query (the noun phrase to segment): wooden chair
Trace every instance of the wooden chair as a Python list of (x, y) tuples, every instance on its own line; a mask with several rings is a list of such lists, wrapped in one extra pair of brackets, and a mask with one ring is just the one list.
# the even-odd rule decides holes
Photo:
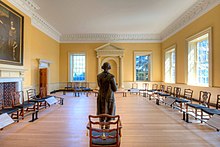
[(175, 95), (178, 97), (175, 97), (175, 102), (176, 106), (180, 108), (181, 112), (183, 109), (183, 104), (190, 103), (188, 102), (192, 101), (193, 90), (189, 89), (185, 89), (184, 92), (183, 98), (180, 97), (180, 93)]
[(132, 88), (130, 90), (130, 94), (139, 94), (140, 96), (140, 90), (138, 88), (138, 83), (132, 83)]
[(193, 108), (195, 111), (192, 111), (195, 115), (196, 120), (198, 115), (197, 112), (198, 114), (197, 110), (201, 110), (203, 108), (207, 108), (207, 107), (209, 108), (210, 99), (211, 97), (211, 93), (206, 91), (200, 91), (199, 98), (199, 104), (187, 103), (186, 106), (186, 110), (187, 114), (189, 111), (189, 107)]
[(167, 88), (165, 92), (170, 95), (172, 94), (172, 86), (167, 86)]
[(2, 97), (0, 100), (0, 114), (7, 113), (9, 116), (10, 114), (12, 119), (17, 119), (15, 120), (19, 121), (19, 108), (13, 107), (13, 102), (11, 99), (11, 107), (5, 107), (4, 104), (4, 100)]
[(73, 85), (74, 87), (73, 82), (67, 82), (67, 86), (64, 88), (67, 90), (69, 90), (73, 89)]
[(139, 95), (143, 94), (144, 97), (146, 97), (146, 95), (149, 85), (148, 83), (143, 83), (143, 89), (139, 89)]
[(36, 90), (34, 89), (29, 89), (28, 88), (27, 93), (28, 102), (33, 102), (37, 104), (37, 110), (41, 109), (39, 108), (42, 107), (46, 108), (47, 106), (47, 102), (44, 100), (47, 98), (43, 98), (37, 97), (36, 92)]
[(183, 98), (186, 99), (190, 100), (192, 104), (192, 102), (193, 90), (189, 89), (185, 89), (184, 92), (184, 94)]
[(132, 89), (138, 89), (138, 83), (132, 83)]
[(88, 96), (88, 94), (93, 90), (89, 87), (89, 83), (87, 82), (82, 82), (80, 87), (83, 93), (86, 94), (87, 98)]
[(152, 84), (152, 89), (151, 90), (147, 90), (147, 96), (149, 99), (150, 101), (153, 95), (155, 91), (156, 92), (158, 88), (158, 84)]
[[(118, 147), (120, 146), (121, 134), (121, 129), (122, 127), (119, 115), (113, 116), (106, 114), (100, 114), (102, 115), (92, 116), (94, 115), (89, 115), (89, 121), (87, 127), (87, 128), (89, 131), (89, 141), (90, 147), (101, 147), (105, 146)], [(112, 119), (111, 121), (107, 122), (100, 122), (101, 118), (102, 120), (103, 118)]]
[(156, 103), (158, 106), (160, 101), (163, 102), (164, 102), (165, 98), (171, 95), (172, 91), (172, 87), (171, 86), (167, 86), (166, 92), (165, 90), (165, 86), (162, 86), (161, 89), (163, 90), (159, 90), (161, 91), (157, 93)]
[(174, 87), (174, 89), (172, 95), (172, 96), (177, 97), (179, 98), (181, 93), (181, 88), (179, 87)]
[(216, 109), (212, 108), (202, 108), (201, 111), (202, 109), (201, 114), (201, 119), (203, 120), (204, 119), (203, 116), (203, 112), (204, 112), (209, 115), (209, 118), (215, 114), (220, 115), (220, 109), (219, 111), (220, 105), (220, 95), (217, 95)]
[(24, 95), (23, 91), (18, 91), (16, 92), (11, 92), (11, 96), (13, 101), (13, 107), (15, 107), (19, 109), (20, 109), (20, 117), (21, 115), (23, 120), (24, 118), (25, 112), (34, 111), (35, 111), (36, 107), (35, 109), (35, 102), (24, 101)]
[(149, 83), (143, 83), (144, 91), (147, 91), (149, 87)]
[(79, 98), (79, 96), (82, 91), (82, 89), (80, 87), (80, 82), (73, 82), (74, 87), (73, 85), (73, 87), (76, 98), (78, 96)]

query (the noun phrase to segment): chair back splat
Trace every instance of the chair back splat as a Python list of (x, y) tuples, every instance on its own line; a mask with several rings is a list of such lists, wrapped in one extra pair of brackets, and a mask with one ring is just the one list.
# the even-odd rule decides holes
[(36, 99), (37, 98), (36, 94), (36, 90), (34, 89), (28, 89), (27, 92), (28, 101), (33, 100), (31, 99)]
[(167, 88), (166, 92), (171, 95), (172, 91), (172, 86), (167, 86)]
[[(93, 115), (89, 115), (89, 121), (87, 127), (87, 128), (89, 131), (89, 141), (90, 147), (97, 146), (95, 147), (100, 146), (100, 147), (105, 146), (118, 147), (120, 146), (121, 130), (122, 127), (119, 115), (113, 116), (106, 114), (102, 114), (100, 115), (95, 116)], [(99, 120), (106, 120), (111, 119), (111, 121), (105, 122)]]
[(189, 99), (192, 103), (193, 90), (189, 89), (185, 89), (184, 92), (184, 98)]
[(145, 91), (148, 90), (149, 86), (149, 84), (147, 83), (143, 83), (143, 86)]
[(209, 107), (211, 95), (211, 93), (206, 91), (200, 91), (199, 100), (199, 104), (201, 104), (207, 107)]
[(138, 89), (138, 83), (132, 83), (132, 89)]
[[(17, 91), (15, 92), (11, 92), (12, 102), (12, 106), (14, 107), (18, 105), (20, 105), (24, 103), (24, 95), (23, 91)], [(20, 102), (20, 98), (21, 100), (23, 102)]]
[(174, 87), (173, 94), (174, 97), (180, 97), (181, 92), (181, 88), (179, 87)]
[(159, 87), (158, 91), (163, 92), (165, 91), (165, 85), (160, 85), (160, 89)]
[(158, 84), (153, 84), (152, 86), (152, 90), (157, 90), (158, 88)]

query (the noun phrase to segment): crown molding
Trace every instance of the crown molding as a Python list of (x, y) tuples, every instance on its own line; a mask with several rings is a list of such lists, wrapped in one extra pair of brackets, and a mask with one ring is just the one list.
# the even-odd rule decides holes
[(37, 13), (33, 13), (31, 19), (32, 17), (31, 21), (32, 20), (31, 22), (33, 26), (34, 26), (49, 36), (58, 42), (60, 42), (60, 39), (61, 33), (60, 33), (51, 25), (44, 19), (39, 15)]
[(40, 7), (35, 3), (31, 0), (8, 0), (10, 3), (16, 7), (25, 14), (29, 16), (31, 18), (31, 22), (33, 26), (34, 26), (41, 31), (58, 42), (60, 42), (60, 39), (61, 33), (60, 33), (44, 19), (38, 14), (35, 11), (40, 9)]
[(128, 43), (139, 42), (161, 42), (160, 34), (104, 34), (98, 33), (96, 34), (66, 34), (61, 36), (61, 43), (71, 43), (75, 42), (82, 43), (92, 43), (94, 42), (99, 43), (107, 42), (112, 43), (116, 43), (118, 42), (123, 43), (130, 42)]
[(37, 4), (30, 0), (8, 0), (8, 1), (24, 13), (30, 17), (31, 17), (31, 16), (33, 12), (33, 11), (37, 10), (41, 9), (40, 8)]
[(206, 13), (210, 10), (216, 6), (220, 4), (220, 0), (198, 0), (198, 2), (197, 2), (187, 10), (170, 25), (163, 31), (162, 31), (160, 35), (161, 35), (162, 41), (163, 41), (170, 37), (188, 25), (201, 16)]
[(76, 34), (64, 34), (62, 35), (52, 26), (36, 12), (36, 11), (40, 9), (40, 7), (35, 3), (31, 0), (8, 0), (8, 1), (20, 10), (31, 18), (32, 25), (34, 26), (55, 40), (60, 43), (107, 43), (105, 42), (116, 43), (118, 42), (123, 43), (156, 43), (161, 42), (165, 40), (173, 35), (188, 25), (196, 19), (204, 14), (219, 4), (220, 4), (220, 0), (199, 0), (192, 6), (183, 14), (171, 24), (159, 34), (104, 34), (100, 33)]

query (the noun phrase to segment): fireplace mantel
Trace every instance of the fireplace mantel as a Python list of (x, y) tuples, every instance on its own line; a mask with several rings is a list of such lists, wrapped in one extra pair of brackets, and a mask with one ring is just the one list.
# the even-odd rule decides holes
[(10, 65), (0, 64), (0, 78), (11, 77), (22, 77), (23, 79), (24, 72), (25, 70), (23, 66), (18, 66)]

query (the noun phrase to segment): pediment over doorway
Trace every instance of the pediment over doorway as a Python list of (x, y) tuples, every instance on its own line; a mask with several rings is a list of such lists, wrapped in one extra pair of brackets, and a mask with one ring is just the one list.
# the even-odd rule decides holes
[(103, 45), (95, 49), (97, 53), (97, 56), (119, 56), (123, 57), (124, 55), (124, 49), (118, 47), (109, 43), (104, 45)]

